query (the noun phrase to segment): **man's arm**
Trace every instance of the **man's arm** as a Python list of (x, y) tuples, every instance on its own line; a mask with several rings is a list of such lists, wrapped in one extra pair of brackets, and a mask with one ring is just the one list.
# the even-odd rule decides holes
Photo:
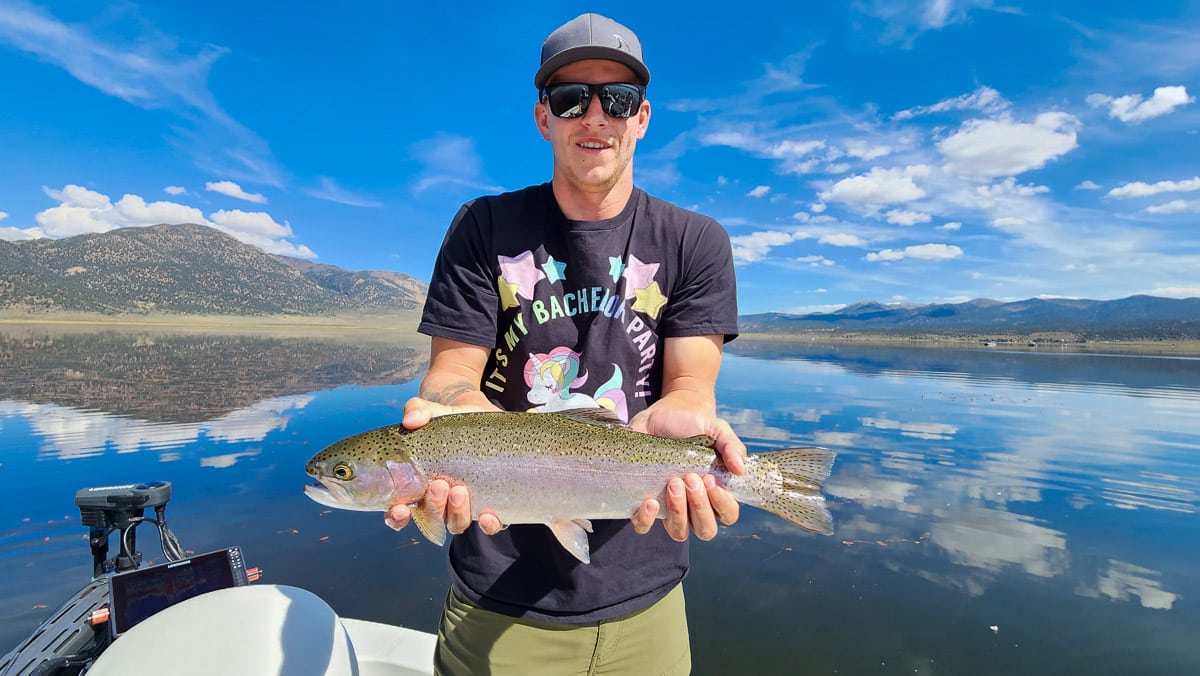
[[(488, 350), (482, 347), (445, 338), (434, 337), (431, 342), (430, 367), (419, 388), (419, 396), (406, 401), (403, 424), (408, 429), (417, 429), (434, 417), (454, 413), (493, 411), (500, 410), (489, 401), (479, 388), (488, 357)], [(468, 528), (472, 520), (469, 489), (461, 485), (451, 486), (444, 479), (435, 479), (430, 482), (423, 499), (426, 507), (434, 513), (441, 513), (450, 533), (459, 534)], [(400, 504), (392, 507), (385, 516), (385, 522), (394, 529), (399, 530), (407, 524), (411, 517), (409, 506)], [(502, 529), (502, 524), (494, 514), (480, 514), (479, 524), (485, 533), (493, 534)]]
[[(663, 361), (664, 372), (662, 397), (630, 421), (630, 428), (657, 435), (678, 438), (706, 434), (712, 438), (727, 467), (736, 475), (743, 475), (746, 448), (725, 420), (716, 417), (715, 384), (721, 361), (723, 335), (689, 337), (674, 337), (665, 339)], [(739, 505), (730, 492), (717, 484), (713, 476), (690, 473), (682, 477), (672, 478), (667, 487), (665, 528), (676, 541), (687, 540), (690, 528), (702, 540), (712, 539), (718, 532), (717, 519), (729, 526), (739, 518)], [(632, 519), (634, 527), (639, 533), (646, 533), (653, 525), (660, 507), (656, 499), (646, 500)]]

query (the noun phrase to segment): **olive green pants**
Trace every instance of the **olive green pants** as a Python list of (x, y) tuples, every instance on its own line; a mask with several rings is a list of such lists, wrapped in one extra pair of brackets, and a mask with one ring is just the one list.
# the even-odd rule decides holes
[(664, 598), (646, 609), (605, 621), (582, 624), (559, 624), (514, 618), (479, 608), (452, 586), (448, 594), (440, 623), (434, 661), (434, 673), (444, 676), (478, 676), (482, 675), (547, 676), (630, 674), (641, 676), (688, 674), (692, 665), (682, 585), (678, 585)]

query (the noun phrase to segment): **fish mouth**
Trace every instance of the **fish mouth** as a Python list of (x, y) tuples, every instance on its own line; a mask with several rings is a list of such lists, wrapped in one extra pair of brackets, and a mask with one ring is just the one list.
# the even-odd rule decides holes
[(365, 506), (355, 500), (346, 487), (338, 483), (328, 482), (318, 479), (317, 482), (307, 484), (303, 487), (305, 495), (319, 504), (329, 507), (346, 510), (361, 511), (380, 511), (378, 507)]
[(318, 481), (304, 485), (304, 491), (305, 495), (316, 502), (329, 506), (341, 507), (341, 502), (338, 498), (343, 496), (337, 496), (328, 486), (323, 483)]

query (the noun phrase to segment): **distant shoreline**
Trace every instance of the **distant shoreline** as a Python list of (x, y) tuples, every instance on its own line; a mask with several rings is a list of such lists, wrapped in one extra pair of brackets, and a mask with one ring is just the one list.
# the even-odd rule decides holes
[[(250, 316), (153, 314), (141, 315), (105, 315), (90, 313), (32, 314), (0, 310), (0, 330), (10, 327), (91, 330), (192, 330), (213, 332), (230, 331), (237, 332), (263, 330), (279, 333), (302, 334), (312, 331), (328, 334), (367, 335), (377, 332), (393, 335), (399, 333), (415, 336), (420, 317), (418, 311), (344, 314), (321, 316), (276, 315)], [(1200, 357), (1200, 340), (1071, 340), (1061, 341), (1038, 339), (1036, 335), (982, 335), (952, 336), (933, 334), (909, 335), (874, 332), (837, 333), (821, 331), (790, 333), (740, 333), (738, 340), (744, 344), (749, 343), (791, 345), (802, 344), (857, 345), (904, 347), (970, 349), (1024, 352), (1059, 352), (1093, 354), (1122, 354), (1148, 356)]]
[(419, 313), (402, 311), (374, 314), (343, 314), (319, 316), (277, 315), (248, 316), (242, 315), (192, 315), (158, 314), (136, 315), (107, 315), (88, 313), (68, 313), (32, 314), (0, 311), (0, 325), (53, 325), (76, 326), (197, 328), (282, 328), (415, 330), (420, 318)]
[(771, 343), (783, 345), (809, 344), (898, 346), (934, 349), (941, 348), (990, 350), (1020, 352), (1101, 354), (1114, 354), (1148, 356), (1200, 357), (1200, 340), (1130, 340), (1038, 341), (1026, 336), (947, 336), (930, 334), (917, 336), (866, 332), (841, 334), (826, 332), (787, 334), (763, 333), (742, 333), (737, 340), (752, 343)]

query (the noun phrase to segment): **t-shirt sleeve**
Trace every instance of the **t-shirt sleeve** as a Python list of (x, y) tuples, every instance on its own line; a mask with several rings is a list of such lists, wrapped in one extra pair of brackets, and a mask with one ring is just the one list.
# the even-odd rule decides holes
[(497, 287), (490, 261), (488, 242), (477, 214), (480, 209), (486, 209), (485, 200), (477, 200), (463, 206), (452, 221), (436, 259), (418, 332), (435, 337), (442, 337), (489, 348), (495, 345), (497, 314)]
[(706, 219), (703, 223), (687, 232), (678, 253), (678, 263), (681, 274), (664, 312), (660, 326), (663, 337), (682, 337), (708, 335), (723, 335), (726, 343), (737, 337), (737, 289), (730, 240), (724, 228), (714, 220)]

